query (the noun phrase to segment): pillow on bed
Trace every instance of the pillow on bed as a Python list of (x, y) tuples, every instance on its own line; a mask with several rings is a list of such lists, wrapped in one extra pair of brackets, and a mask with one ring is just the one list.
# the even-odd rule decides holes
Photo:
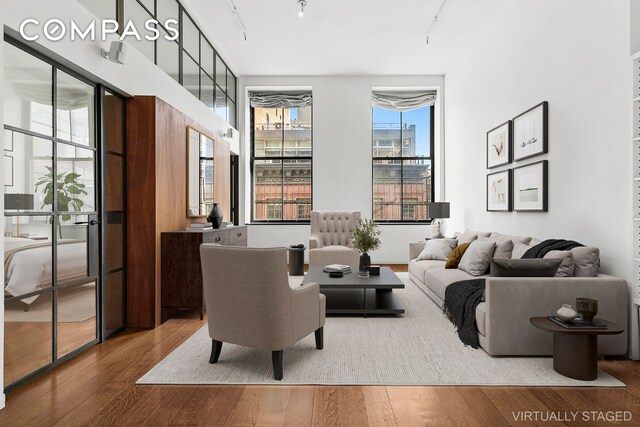
[(420, 254), (417, 259), (420, 260), (439, 260), (446, 261), (458, 243), (456, 239), (429, 239), (426, 243), (424, 248)]

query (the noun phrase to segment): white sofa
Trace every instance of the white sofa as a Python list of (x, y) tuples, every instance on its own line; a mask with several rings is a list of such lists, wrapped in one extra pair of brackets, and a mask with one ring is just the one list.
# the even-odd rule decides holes
[[(625, 280), (611, 276), (599, 274), (595, 277), (500, 277), (478, 276), (486, 278), (485, 301), (479, 304), (475, 313), (480, 346), (491, 356), (520, 356), (551, 355), (553, 350), (553, 336), (532, 326), (529, 321), (530, 317), (552, 315), (563, 303), (574, 304), (576, 297), (596, 298), (599, 302), (598, 317), (605, 319), (626, 327), (628, 322), (628, 288)], [(439, 307), (443, 306), (446, 288), (457, 281), (478, 278), (458, 269), (444, 269), (445, 261), (416, 259), (424, 247), (426, 242), (409, 243), (409, 276)], [(605, 355), (627, 355), (627, 333), (616, 335), (598, 337), (598, 353)], [(496, 233), (485, 233), (497, 241), (509, 239), (527, 244), (533, 239), (522, 236), (512, 236)]]

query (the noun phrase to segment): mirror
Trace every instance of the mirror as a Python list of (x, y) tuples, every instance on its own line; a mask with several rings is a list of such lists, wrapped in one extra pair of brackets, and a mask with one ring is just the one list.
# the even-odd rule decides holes
[(192, 127), (187, 126), (187, 217), (205, 217), (209, 214), (214, 202), (214, 139)]

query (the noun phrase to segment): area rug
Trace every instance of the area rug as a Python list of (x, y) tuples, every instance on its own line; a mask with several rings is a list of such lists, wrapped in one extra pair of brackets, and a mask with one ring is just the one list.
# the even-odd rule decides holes
[[(624, 384), (601, 370), (596, 381), (580, 381), (564, 377), (553, 370), (551, 357), (491, 357), (484, 350), (465, 347), (459, 340), (451, 323), (444, 317), (440, 308), (409, 280), (406, 273), (397, 274), (406, 285), (406, 289), (393, 291), (405, 306), (406, 314), (396, 317), (328, 317), (324, 329), (324, 350), (316, 350), (313, 333), (284, 352), (284, 377), (282, 381), (273, 381), (271, 353), (224, 343), (218, 364), (208, 364), (211, 347), (211, 340), (205, 325), (141, 378), (136, 384), (307, 384), (330, 385), (470, 385), (493, 386), (577, 386), (620, 387)], [(292, 278), (291, 284), (296, 285), (300, 281)]]

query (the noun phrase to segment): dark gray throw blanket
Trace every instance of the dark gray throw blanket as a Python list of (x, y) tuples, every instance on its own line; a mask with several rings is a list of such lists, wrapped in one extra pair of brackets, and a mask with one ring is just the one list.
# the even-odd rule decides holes
[(448, 286), (445, 291), (445, 297), (443, 309), (445, 316), (456, 326), (458, 336), (463, 343), (475, 349), (479, 347), (477, 327), (475, 317), (476, 308), (481, 301), (485, 287), (485, 278), (458, 281)]
[(556, 250), (561, 251), (566, 251), (578, 247), (582, 247), (584, 245), (575, 241), (562, 239), (549, 239), (544, 241), (539, 244), (532, 247), (526, 251), (522, 257), (522, 259), (526, 259), (543, 258), (548, 252)]

